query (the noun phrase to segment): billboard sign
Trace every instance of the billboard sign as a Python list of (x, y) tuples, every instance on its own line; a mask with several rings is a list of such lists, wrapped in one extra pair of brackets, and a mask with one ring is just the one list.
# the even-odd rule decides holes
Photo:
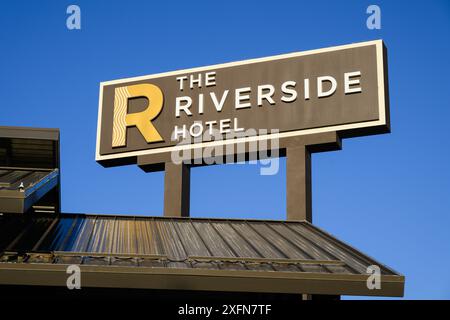
[[(145, 156), (155, 163), (163, 162), (167, 155), (174, 151), (237, 143), (252, 140), (258, 141), (273, 138), (285, 138), (324, 132), (337, 132), (345, 137), (385, 132), (389, 131), (389, 122), (385, 49), (382, 40), (373, 41), (287, 54), (124, 79), (102, 82), (100, 88), (96, 154), (96, 160), (105, 166), (136, 163), (138, 157)], [(240, 134), (250, 129), (257, 133), (251, 137)]]

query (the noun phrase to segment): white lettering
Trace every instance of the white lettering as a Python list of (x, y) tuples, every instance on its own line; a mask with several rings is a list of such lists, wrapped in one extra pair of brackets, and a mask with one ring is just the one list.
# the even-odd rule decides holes
[(223, 107), (228, 94), (229, 90), (225, 90), (219, 103), (216, 96), (217, 95), (213, 92), (211, 92), (210, 95), (216, 110), (220, 113)]
[(251, 106), (250, 102), (242, 103), (240, 102), (245, 101), (250, 99), (250, 94), (243, 94), (245, 93), (249, 93), (251, 92), (251, 88), (250, 87), (246, 87), (244, 88), (239, 88), (235, 90), (235, 108), (238, 109), (247, 108), (251, 107)]
[(185, 80), (187, 80), (187, 76), (182, 76), (180, 77), (176, 77), (176, 79), (179, 83), (179, 87), (180, 91), (184, 91), (183, 90), (184, 85), (183, 85)]
[[(323, 97), (327, 97), (332, 95), (336, 90), (337, 86), (337, 82), (336, 81), (333, 77), (329, 76), (322, 76), (317, 78), (317, 84), (318, 96), (319, 98)], [(328, 91), (324, 92), (323, 89), (323, 82), (326, 81), (327, 81), (331, 83), (331, 87)]]
[[(191, 117), (192, 113), (189, 109), (191, 107), (192, 103), (192, 98), (187, 96), (183, 96), (185, 97), (178, 97), (177, 96), (175, 105), (176, 113), (176, 117), (180, 117), (180, 111), (184, 111), (189, 117), (190, 115)], [(185, 102), (185, 104), (182, 104), (182, 102)]]
[(309, 100), (310, 98), (310, 84), (309, 79), (304, 79), (304, 98), (305, 100)]
[(199, 73), (197, 78), (194, 77), (194, 75), (190, 75), (190, 88), (192, 89), (194, 88), (194, 84), (198, 86), (198, 88), (201, 88), (202, 86), (202, 75), (200, 74)]
[(287, 97), (286, 96), (282, 96), (281, 99), (283, 102), (287, 102), (287, 103), (295, 101), (297, 98), (297, 92), (295, 89), (291, 89), (291, 88), (295, 88), (296, 84), (296, 82), (294, 81), (287, 81), (283, 83), (281, 87), (281, 91), (285, 94), (291, 95)]
[(356, 72), (352, 72), (344, 73), (344, 90), (345, 94), (357, 93), (362, 91), (361, 87), (351, 87), (356, 85), (360, 85), (360, 78), (352, 80), (350, 78), (354, 77), (361, 76), (361, 72), (359, 71), (354, 71)]
[(216, 76), (216, 72), (209, 72), (205, 74), (205, 86), (207, 87), (211, 86), (215, 86), (216, 85), (216, 81), (215, 76)]
[[(267, 85), (262, 85), (258, 86), (257, 97), (257, 102), (258, 106), (262, 106), (263, 102), (262, 104), (263, 99), (267, 100), (272, 106), (273, 104), (274, 106), (275, 102), (272, 98), (275, 92), (275, 89), (273, 85)], [(265, 90), (268, 90), (268, 92), (264, 93)]]

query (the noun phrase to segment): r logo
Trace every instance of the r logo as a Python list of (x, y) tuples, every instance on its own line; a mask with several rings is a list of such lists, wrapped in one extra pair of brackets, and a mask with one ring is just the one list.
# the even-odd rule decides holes
[[(126, 146), (126, 133), (127, 127), (131, 127), (136, 126), (145, 139), (147, 143), (158, 142), (164, 140), (151, 122), (154, 119), (158, 116), (162, 109), (163, 105), (163, 94), (160, 88), (152, 84), (136, 84), (138, 85), (133, 85), (115, 88), (113, 126), (112, 147), (119, 147)], [(128, 100), (131, 98), (136, 98), (139, 97), (144, 97), (148, 99), (148, 107), (143, 111), (135, 113), (127, 114), (128, 104)]]

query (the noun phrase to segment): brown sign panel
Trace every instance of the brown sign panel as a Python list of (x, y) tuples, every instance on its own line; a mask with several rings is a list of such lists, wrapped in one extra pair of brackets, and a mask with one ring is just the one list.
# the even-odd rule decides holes
[[(173, 151), (197, 148), (272, 138), (285, 138), (327, 132), (337, 132), (343, 136), (365, 135), (389, 131), (389, 122), (385, 49), (381, 40), (367, 42), (243, 61), (105, 82), (100, 84), (99, 111), (96, 154), (96, 160), (106, 166), (137, 162), (137, 157), (144, 156), (155, 163), (164, 162)], [(257, 132), (253, 137), (241, 136), (237, 138), (232, 135), (248, 131)]]

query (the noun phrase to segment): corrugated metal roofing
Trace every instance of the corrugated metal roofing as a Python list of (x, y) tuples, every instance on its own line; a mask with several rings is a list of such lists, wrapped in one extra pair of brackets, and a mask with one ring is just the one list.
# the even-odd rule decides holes
[(20, 184), (23, 184), (23, 189), (24, 191), (34, 186), (38, 183), (45, 177), (54, 171), (56, 172), (57, 170), (30, 169), (25, 169), (11, 168), (0, 167), (0, 192), (8, 190), (19, 191)]
[[(255, 221), (237, 220), (129, 217), (65, 215), (55, 217), (22, 217), (4, 216), (0, 217), (0, 246), (2, 252), (33, 253), (51, 253), (55, 255), (54, 263), (61, 263), (67, 255), (85, 257), (95, 253), (97, 258), (102, 256), (111, 264), (120, 259), (108, 259), (121, 256), (136, 257), (135, 265), (155, 257), (167, 267), (194, 268), (201, 260), (201, 267), (214, 268), (223, 267), (257, 269), (263, 265), (274, 270), (310, 271), (328, 273), (365, 274), (367, 266), (378, 263), (363, 255), (358, 254), (307, 222)], [(101, 259), (83, 259), (80, 263), (94, 264), (100, 263)], [(382, 267), (383, 274), (394, 274), (389, 269)], [(34, 257), (28, 257), (26, 262), (33, 262)]]
[(0, 213), (22, 213), (35, 211), (58, 212), (60, 200), (59, 175), (59, 129), (52, 129), (13, 127), (0, 126)]
[[(0, 167), (0, 213), (23, 213), (28, 210), (50, 191), (57, 186), (59, 179), (59, 169), (42, 169), (18, 168)], [(52, 212), (55, 210), (55, 206), (53, 206)]]
[(137, 270), (141, 268), (156, 268), (160, 270), (214, 270), (226, 272), (238, 271), (262, 273), (292, 275), (307, 274), (349, 276), (367, 277), (366, 268), (371, 265), (379, 265), (383, 276), (393, 277), (403, 285), (403, 277), (393, 271), (306, 222), (180, 218), (109, 216), (70, 214), (62, 214), (58, 216), (45, 215), (19, 216), (8, 215), (0, 216), (0, 265), (47, 265), (78, 264), (82, 266), (105, 266), (114, 267), (125, 266)]

